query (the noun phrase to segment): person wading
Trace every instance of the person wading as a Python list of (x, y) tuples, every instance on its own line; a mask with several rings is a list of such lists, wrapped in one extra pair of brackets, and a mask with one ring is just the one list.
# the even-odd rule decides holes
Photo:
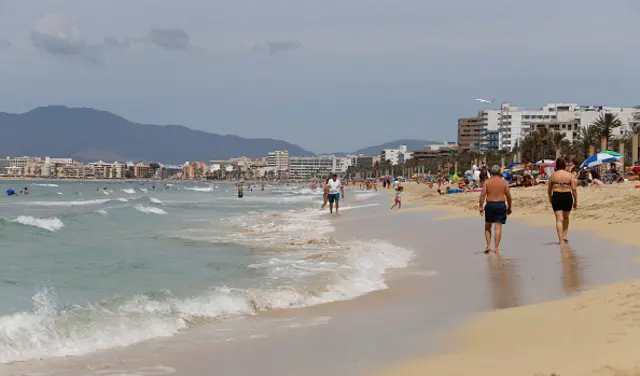
[[(491, 169), (491, 177), (484, 182), (479, 202), (479, 207), (480, 215), (485, 217), (485, 230), (486, 246), (485, 253), (489, 253), (491, 250), (492, 227), (495, 223), (494, 250), (498, 254), (502, 231), (502, 225), (506, 223), (507, 218), (512, 212), (512, 199), (507, 181), (500, 176), (500, 166), (494, 165)], [(484, 205), (486, 198), (486, 206)]]
[(330, 209), (330, 213), (333, 213), (334, 204), (335, 202), (335, 208), (336, 214), (338, 214), (340, 197), (341, 193), (344, 197), (344, 189), (339, 179), (337, 179), (337, 174), (333, 174), (332, 178), (328, 182), (329, 191), (328, 194), (328, 198)]
[(566, 162), (560, 157), (556, 162), (556, 170), (550, 178), (548, 186), (548, 197), (553, 209), (556, 221), (556, 229), (560, 245), (564, 245), (568, 240), (569, 219), (571, 210), (577, 208), (578, 201), (576, 180), (574, 178), (572, 173), (566, 170)]

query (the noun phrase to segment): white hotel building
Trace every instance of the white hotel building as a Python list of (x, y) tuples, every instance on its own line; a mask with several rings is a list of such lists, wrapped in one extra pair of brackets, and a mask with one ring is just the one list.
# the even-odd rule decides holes
[(383, 149), (380, 154), (380, 161), (389, 161), (390, 165), (394, 166), (402, 164), (412, 158), (412, 152), (407, 150), (407, 145), (401, 145), (395, 149)]
[[(553, 103), (548, 104), (537, 110), (525, 110), (504, 103), (501, 110), (486, 110), (479, 113), (485, 137), (481, 145), (481, 151), (501, 149), (513, 149), (517, 142), (534, 130), (542, 128), (546, 128), (563, 133), (568, 141), (572, 141), (577, 135), (580, 128), (592, 124), (601, 114), (608, 113), (616, 114), (622, 122), (622, 127), (614, 129), (614, 136), (618, 137), (624, 134), (630, 127), (640, 110), (632, 108), (628, 108), (597, 106), (581, 106), (577, 104)], [(498, 144), (490, 145), (486, 135), (498, 132)]]
[(351, 165), (353, 159), (350, 157), (340, 157), (333, 155), (318, 155), (320, 156), (289, 157), (289, 176), (294, 178), (303, 179), (325, 178), (334, 173), (341, 175), (347, 172), (348, 167)]

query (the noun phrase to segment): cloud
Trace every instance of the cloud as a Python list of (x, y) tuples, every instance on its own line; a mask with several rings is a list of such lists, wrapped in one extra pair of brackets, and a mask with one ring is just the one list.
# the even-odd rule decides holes
[(33, 27), (30, 34), (31, 41), (35, 47), (52, 55), (74, 58), (79, 58), (88, 62), (95, 63), (99, 63), (102, 58), (100, 45), (91, 45), (81, 38), (79, 30), (55, 15), (47, 15), (38, 20)]
[[(32, 28), (30, 35), (31, 40), (36, 48), (55, 56), (79, 59), (93, 64), (102, 62), (105, 51), (111, 49), (127, 49), (136, 45), (152, 45), (162, 49), (175, 51), (186, 50), (190, 47), (189, 42), (189, 36), (186, 31), (177, 29), (151, 29), (147, 37), (135, 38), (130, 37), (119, 39), (111, 35), (103, 39), (101, 43), (90, 43), (83, 39), (79, 30), (66, 22), (56, 15), (47, 15), (38, 20)], [(0, 48), (4, 47), (1, 39), (0, 39)]]
[(299, 41), (295, 40), (281, 40), (277, 41), (269, 41), (263, 44), (259, 44), (255, 45), (252, 49), (253, 51), (264, 52), (273, 55), (279, 52), (293, 51), (295, 50), (302, 49), (304, 46)]
[(170, 50), (175, 51), (188, 49), (190, 36), (186, 31), (177, 29), (151, 29), (148, 38), (150, 42), (156, 46), (166, 50)]

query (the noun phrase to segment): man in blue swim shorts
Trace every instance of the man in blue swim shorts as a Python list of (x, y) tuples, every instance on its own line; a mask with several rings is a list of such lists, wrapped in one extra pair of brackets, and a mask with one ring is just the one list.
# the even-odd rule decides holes
[(485, 217), (485, 232), (486, 244), (485, 253), (491, 252), (491, 245), (492, 227), (495, 223), (495, 236), (494, 238), (495, 252), (499, 254), (499, 246), (501, 238), (502, 225), (506, 223), (507, 218), (512, 212), (512, 199), (507, 181), (500, 176), (500, 166), (494, 165), (491, 169), (491, 177), (484, 182), (479, 202), (479, 207), (480, 215)]
[(341, 192), (344, 197), (344, 189), (341, 184), (341, 180), (337, 179), (337, 174), (333, 174), (332, 179), (329, 180), (327, 184), (329, 189), (328, 192), (328, 198), (330, 209), (330, 213), (333, 213), (334, 202), (335, 203), (336, 213), (338, 215), (340, 198)]

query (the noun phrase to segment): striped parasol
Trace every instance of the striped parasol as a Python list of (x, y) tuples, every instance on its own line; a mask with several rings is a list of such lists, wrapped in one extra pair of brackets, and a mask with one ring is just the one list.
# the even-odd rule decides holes
[(621, 154), (609, 151), (604, 151), (589, 157), (585, 160), (581, 166), (581, 168), (589, 168), (601, 165), (607, 163), (616, 162), (621, 156)]

